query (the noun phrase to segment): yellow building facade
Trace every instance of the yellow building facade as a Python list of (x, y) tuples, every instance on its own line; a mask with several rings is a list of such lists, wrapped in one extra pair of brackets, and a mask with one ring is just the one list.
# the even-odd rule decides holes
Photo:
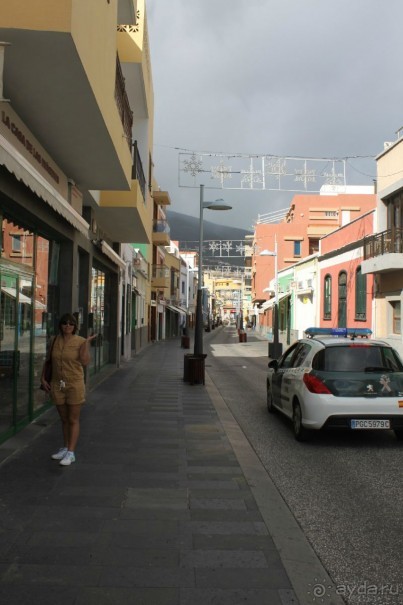
[[(0, 250), (0, 315), (2, 330), (0, 345), (0, 388), (3, 394), (1, 403), (10, 412), (0, 417), (0, 440), (14, 433), (47, 407), (37, 385), (48, 340), (56, 332), (59, 318), (65, 312), (75, 313), (82, 336), (95, 332), (99, 335), (92, 348), (87, 382), (95, 381), (102, 372), (117, 365), (151, 340), (151, 334), (154, 192), (159, 189), (153, 177), (153, 140), (154, 100), (145, 2), (141, 0), (62, 0), (55, 2), (48, 0), (0, 1), (0, 215), (3, 241)], [(143, 246), (141, 258), (131, 244)]]

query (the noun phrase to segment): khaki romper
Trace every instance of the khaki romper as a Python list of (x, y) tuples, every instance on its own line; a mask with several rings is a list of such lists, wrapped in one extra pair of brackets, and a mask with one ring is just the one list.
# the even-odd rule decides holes
[[(66, 404), (71, 405), (84, 403), (85, 399), (85, 393), (84, 372), (79, 355), (80, 348), (86, 339), (77, 335), (73, 335), (69, 340), (65, 341), (62, 335), (57, 335), (52, 351), (52, 368), (51, 389), (50, 393), (52, 402), (57, 405), (62, 405)], [(60, 387), (60, 381), (64, 382), (65, 386)]]

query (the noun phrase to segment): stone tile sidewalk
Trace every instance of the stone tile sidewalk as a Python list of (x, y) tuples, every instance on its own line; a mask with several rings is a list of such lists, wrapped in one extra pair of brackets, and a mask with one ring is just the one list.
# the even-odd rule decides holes
[(183, 382), (183, 350), (176, 340), (152, 345), (109, 377), (91, 392), (82, 413), (81, 433), (76, 464), (63, 468), (49, 456), (60, 444), (60, 428), (54, 408), (39, 420), (40, 432), (0, 465), (0, 602), (9, 605), (37, 604), (46, 605), (210, 605), (299, 605), (288, 575), (207, 388), (200, 385), (192, 386)]

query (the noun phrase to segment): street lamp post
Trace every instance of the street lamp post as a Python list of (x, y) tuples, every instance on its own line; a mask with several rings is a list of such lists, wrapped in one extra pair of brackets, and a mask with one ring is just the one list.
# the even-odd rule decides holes
[(268, 344), (268, 356), (271, 358), (276, 359), (282, 355), (282, 343), (279, 342), (279, 295), (278, 272), (278, 257), (277, 238), (275, 234), (275, 244), (274, 251), (264, 250), (259, 254), (262, 256), (274, 256), (275, 284), (275, 295), (273, 307), (273, 342)]
[(200, 185), (200, 204), (199, 227), (199, 235), (198, 284), (196, 308), (195, 336), (194, 341), (194, 355), (201, 356), (203, 355), (203, 321), (202, 302), (203, 276), (202, 272), (203, 252), (203, 213), (204, 209), (215, 210), (230, 210), (232, 207), (225, 203), (222, 199), (211, 202), (204, 202), (204, 185)]
[(243, 305), (244, 293), (244, 275), (242, 274), (240, 280), (234, 280), (235, 285), (236, 284), (240, 284), (239, 296), (238, 300), (239, 304), (239, 330), (242, 332), (244, 329), (243, 313), (244, 313)]
[(241, 332), (244, 330), (243, 315), (243, 274), (241, 280), (240, 299), (240, 322), (239, 327)]
[(244, 329), (244, 321), (243, 317), (244, 311), (243, 305), (244, 289), (244, 275), (242, 272), (240, 280), (234, 280), (234, 283), (240, 284), (239, 297), (238, 299), (239, 303), (239, 342), (247, 342), (247, 335)]

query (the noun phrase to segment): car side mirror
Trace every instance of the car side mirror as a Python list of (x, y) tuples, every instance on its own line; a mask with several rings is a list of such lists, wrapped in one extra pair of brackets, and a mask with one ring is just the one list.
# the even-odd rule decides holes
[(268, 367), (276, 371), (278, 370), (278, 360), (274, 359), (268, 363)]

